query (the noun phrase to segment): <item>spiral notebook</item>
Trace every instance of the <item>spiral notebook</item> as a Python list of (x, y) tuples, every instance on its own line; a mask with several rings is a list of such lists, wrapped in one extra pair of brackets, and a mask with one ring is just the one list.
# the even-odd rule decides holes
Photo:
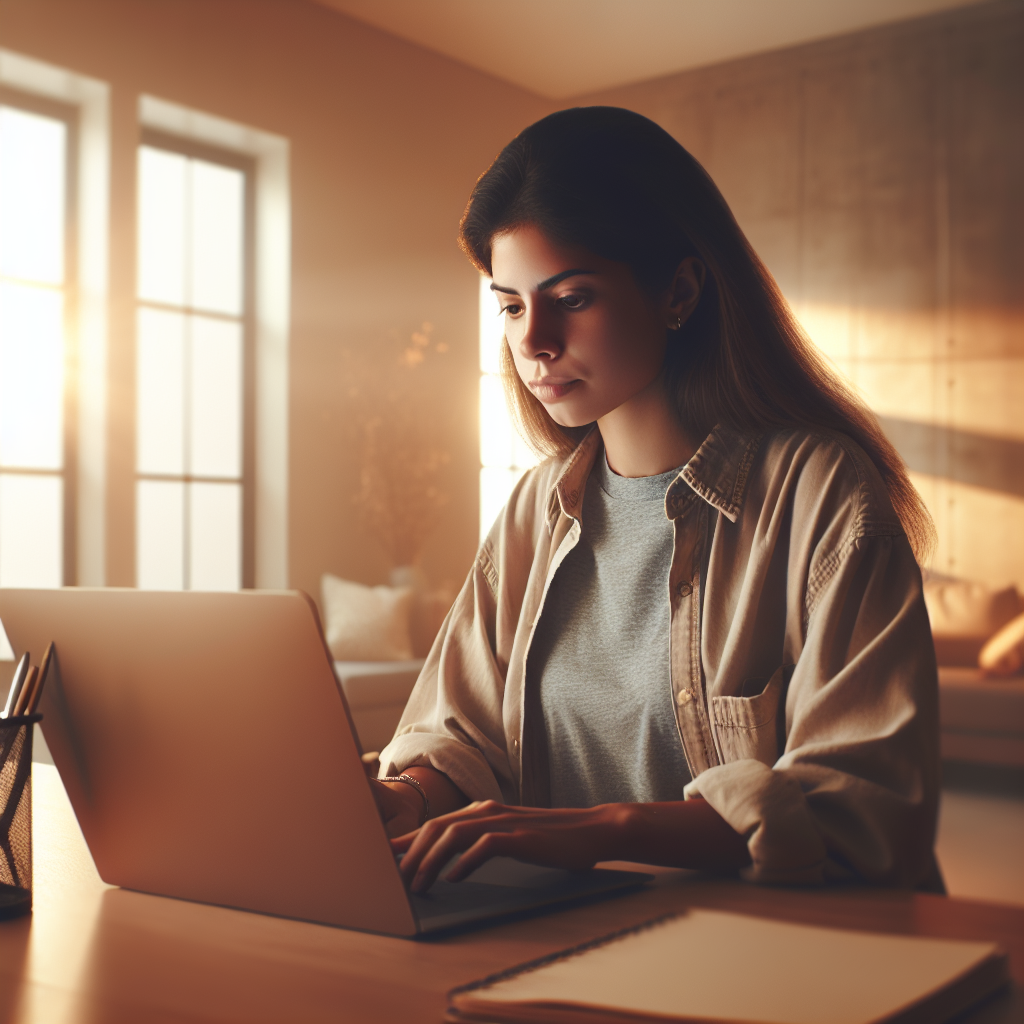
[(995, 944), (879, 934), (780, 922), (729, 912), (695, 909), (681, 915), (672, 915), (512, 969), (451, 991), (447, 1022), (578, 1024), (633, 1024), (656, 1021), (755, 1024), (941, 1024), (1009, 982), (1007, 957)]

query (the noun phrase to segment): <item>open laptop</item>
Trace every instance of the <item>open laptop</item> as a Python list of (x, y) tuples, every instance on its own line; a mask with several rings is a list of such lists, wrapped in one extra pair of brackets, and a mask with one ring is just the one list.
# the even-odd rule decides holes
[(201, 593), (69, 588), (61, 590), (0, 590), (0, 620), (17, 655), (29, 649), (37, 663), (49, 641), (56, 642), (57, 658), (42, 696), (43, 732), (101, 877), (108, 883), (147, 892), (399, 936), (412, 936), (643, 885), (650, 875), (602, 870), (575, 873), (539, 868), (506, 859), (489, 862), (462, 883), (439, 882), (422, 897), (406, 892), (361, 763), (359, 745), (341, 688), (335, 679), (313, 602), (302, 592)]

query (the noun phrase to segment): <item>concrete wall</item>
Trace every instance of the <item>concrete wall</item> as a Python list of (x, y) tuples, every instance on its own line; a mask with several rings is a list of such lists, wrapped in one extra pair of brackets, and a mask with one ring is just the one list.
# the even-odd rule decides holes
[(371, 583), (387, 579), (388, 559), (364, 527), (352, 499), (359, 484), (359, 423), (375, 388), (409, 387), (397, 358), (425, 321), (431, 323), (431, 356), (414, 377), (418, 414), (438, 427), (449, 460), (443, 483), (450, 498), (446, 520), (432, 535), (423, 562), (428, 579), (461, 581), (475, 552), (477, 537), (477, 275), (455, 246), (457, 224), (473, 182), (508, 138), (549, 109), (539, 98), (303, 0), (1, 0), (0, 46), (110, 83), (112, 108), (111, 306), (107, 580), (112, 585), (134, 584), (134, 404), (135, 154), (139, 139), (138, 97), (144, 93), (287, 137), (291, 141), (292, 243), (290, 398), (290, 580), (315, 595), (323, 570)]
[(660, 79), (579, 99), (634, 108), (662, 124), (705, 165), (724, 193), (743, 228), (778, 280), (812, 337), (860, 389), (907, 460), (936, 522), (939, 538), (933, 568), (956, 575), (1024, 586), (1024, 61), (1024, 3), (988, 4)]

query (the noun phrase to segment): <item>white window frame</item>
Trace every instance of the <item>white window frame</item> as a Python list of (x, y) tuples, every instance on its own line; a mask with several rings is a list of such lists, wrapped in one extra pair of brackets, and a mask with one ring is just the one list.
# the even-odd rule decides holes
[(285, 138), (144, 94), (139, 101), (139, 121), (145, 131), (249, 158), (253, 161), (253, 209), (254, 231), (252, 261), (252, 476), (252, 569), (250, 585), (260, 588), (284, 588), (288, 586), (288, 464), (290, 272), (290, 213), (289, 142)]

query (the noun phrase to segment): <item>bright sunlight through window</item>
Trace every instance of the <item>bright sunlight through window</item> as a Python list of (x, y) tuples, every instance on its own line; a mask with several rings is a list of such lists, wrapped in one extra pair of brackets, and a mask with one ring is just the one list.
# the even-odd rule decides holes
[(485, 537), (518, 481), (527, 469), (537, 464), (536, 458), (514, 428), (509, 417), (499, 374), (499, 352), (504, 340), (504, 317), (500, 315), (497, 299), (490, 289), (490, 279), (481, 277), (479, 299), (480, 375), (480, 539)]
[(245, 174), (240, 170), (144, 144), (139, 151), (139, 238), (137, 339), (137, 586), (148, 589), (232, 590), (241, 587), (242, 567)]
[(64, 511), (65, 215), (67, 126), (62, 120), (0, 105), (0, 587), (58, 587), (64, 582)]

